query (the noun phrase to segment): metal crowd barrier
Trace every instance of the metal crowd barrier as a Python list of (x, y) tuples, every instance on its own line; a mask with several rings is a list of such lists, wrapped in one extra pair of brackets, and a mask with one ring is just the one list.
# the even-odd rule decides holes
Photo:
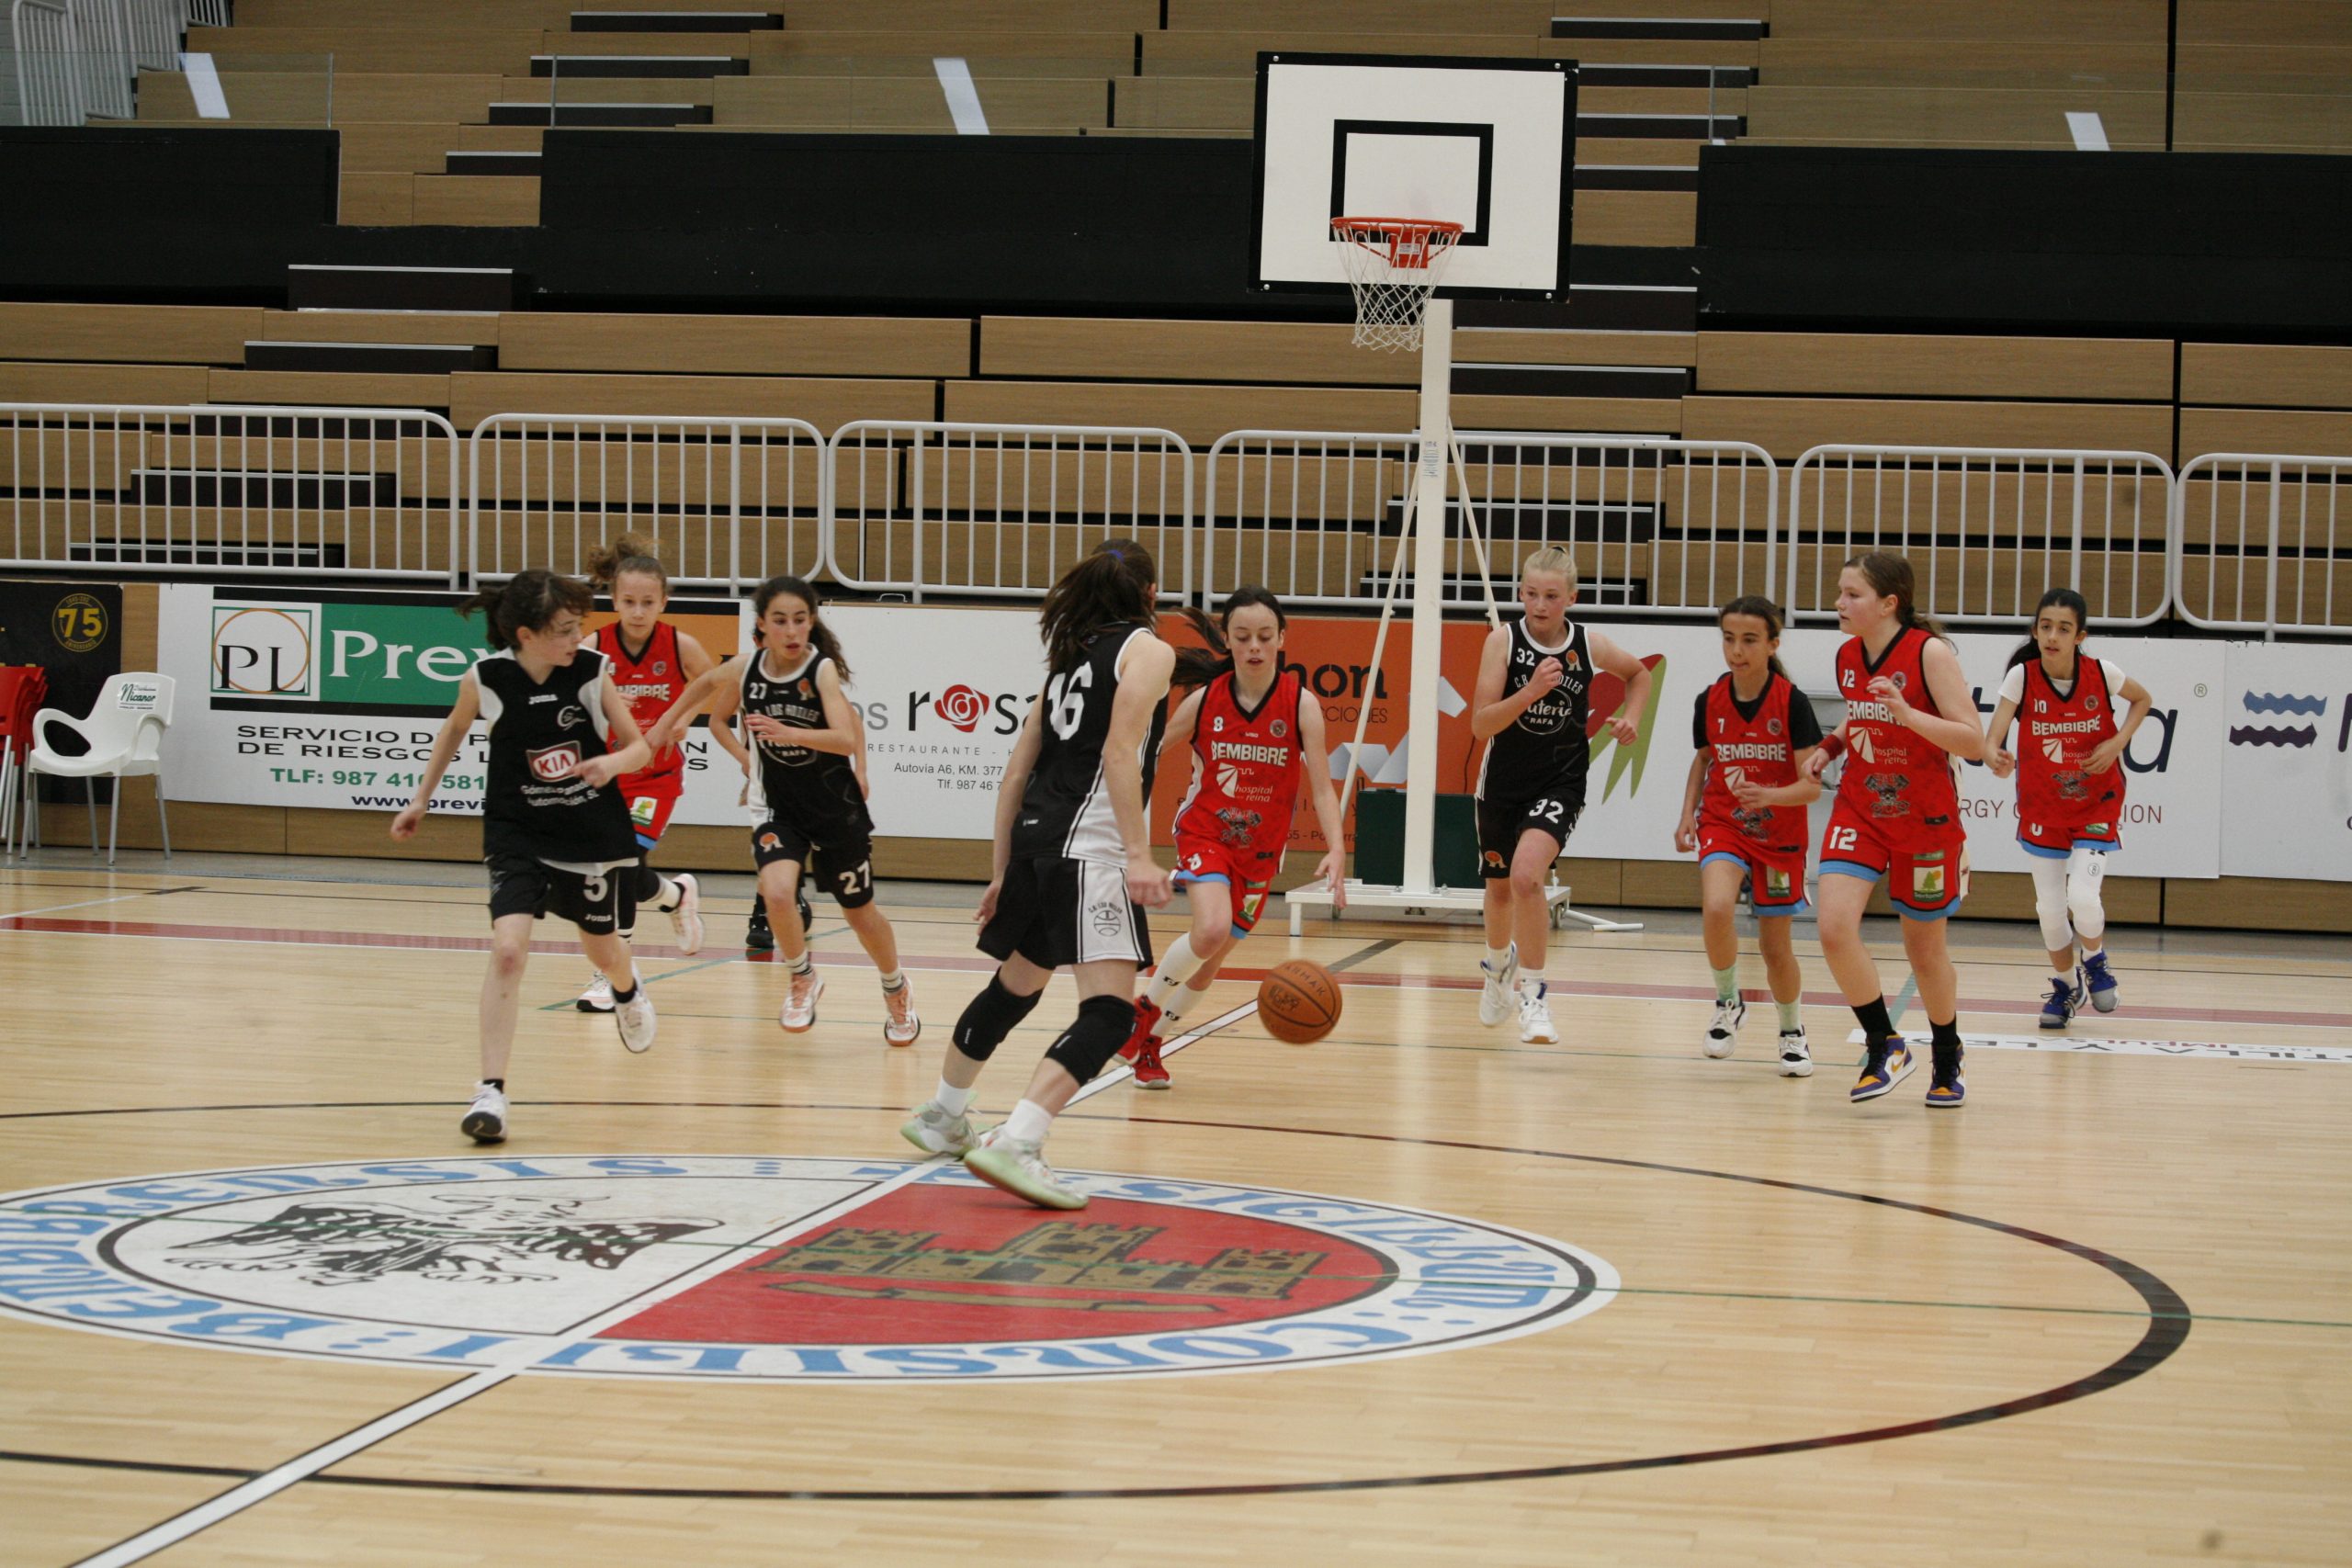
[[(1488, 592), (1463, 513), (1464, 494), (1485, 536), (1493, 594), (1510, 602), (1522, 556), (1547, 544), (1569, 547), (1579, 569), (1579, 613), (1623, 615), (1649, 611), (1709, 611), (1743, 591), (1770, 592), (1778, 553), (1778, 468), (1763, 448), (1747, 444), (1631, 436), (1456, 432), (1461, 461), (1444, 522), (1444, 603), (1483, 608)], [(1413, 477), (1419, 438), (1409, 434), (1246, 430), (1225, 434), (1209, 449), (1203, 541), (1204, 603), (1244, 581), (1259, 581), (1298, 604), (1363, 607), (1379, 604)]]
[(1105, 537), (1133, 536), (1153, 551), (1159, 569), (1162, 598), (1182, 602), (1193, 593), (1193, 453), (1181, 435), (1161, 428), (1055, 426), (873, 420), (842, 425), (828, 446), (828, 562), (834, 580), (855, 591), (904, 593), (917, 603), (929, 593), (1001, 597), (1040, 597), (1067, 567)]
[(815, 577), (825, 558), (825, 442), (813, 425), (797, 419), (623, 418), (499, 412), (478, 423), (468, 440), (469, 574), (497, 577), (533, 568), (582, 576), (591, 554), (607, 539), (633, 530), (652, 539), (676, 581), (736, 590), (779, 573)]
[(2174, 490), (2171, 568), (2176, 606), (2193, 626), (2219, 630), (2258, 631), (2272, 638), (2279, 631), (2340, 630), (2352, 624), (2352, 457), (2208, 452), (2184, 464)]
[(0, 566), (115, 566), (164, 573), (300, 576), (356, 574), (462, 584), (456, 433), (444, 417), (421, 411), (321, 407), (0, 404)]
[(1951, 624), (2007, 624), (2029, 617), (2050, 586), (2074, 586), (2086, 595), (2094, 621), (2108, 626), (2143, 626), (2163, 617), (2171, 596), (2170, 514), (2173, 478), (2169, 464), (2151, 454), (2131, 451), (1830, 445), (1804, 451), (1790, 468), (1785, 606), (1792, 621), (1833, 619), (1839, 566), (1854, 553), (1881, 548), (1907, 555), (1914, 569), (1921, 609)]

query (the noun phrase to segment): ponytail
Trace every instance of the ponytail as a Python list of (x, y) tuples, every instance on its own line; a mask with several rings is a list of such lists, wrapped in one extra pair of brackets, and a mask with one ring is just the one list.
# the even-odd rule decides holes
[(1157, 568), (1149, 552), (1133, 539), (1109, 538), (1069, 569), (1048, 592), (1040, 610), (1040, 637), (1046, 645), (1048, 667), (1060, 668), (1075, 663), (1090, 636), (1102, 627), (1125, 623), (1149, 624), (1152, 613), (1151, 595), (1157, 581)]
[(456, 613), (466, 617), (481, 611), (486, 614), (485, 636), (492, 648), (510, 651), (518, 647), (520, 630), (544, 631), (563, 610), (584, 615), (594, 607), (594, 595), (586, 583), (535, 568), (520, 573), (502, 584), (486, 587), (458, 605)]
[(667, 573), (656, 552), (658, 547), (641, 535), (628, 533), (600, 547), (587, 558), (588, 581), (593, 587), (609, 590), (623, 574), (642, 573), (653, 576), (660, 583), (666, 599), (668, 588)]
[(1225, 630), (1236, 611), (1253, 604), (1266, 607), (1274, 615), (1279, 627), (1287, 626), (1287, 617), (1277, 597), (1268, 589), (1259, 584), (1245, 584), (1232, 591), (1215, 620), (1195, 607), (1186, 606), (1181, 613), (1201, 637), (1205, 649), (1178, 649), (1171, 687), (1177, 689), (1204, 686), (1235, 669)]
[[(1783, 632), (1784, 617), (1780, 606), (1761, 595), (1748, 594), (1739, 596), (1723, 605), (1718, 614), (1718, 626), (1733, 615), (1746, 615), (1759, 619), (1768, 626), (1768, 640), (1777, 641)], [(1771, 673), (1787, 680), (1787, 671), (1776, 654), (1768, 655), (1768, 667)]]
[[(774, 599), (783, 594), (798, 598), (810, 613), (810, 642), (817, 653), (832, 663), (842, 684), (848, 684), (852, 675), (837, 637), (821, 618), (820, 595), (811, 584), (797, 576), (780, 575), (765, 580), (754, 592), (755, 624), (763, 619)], [(755, 642), (760, 640), (755, 630)]]

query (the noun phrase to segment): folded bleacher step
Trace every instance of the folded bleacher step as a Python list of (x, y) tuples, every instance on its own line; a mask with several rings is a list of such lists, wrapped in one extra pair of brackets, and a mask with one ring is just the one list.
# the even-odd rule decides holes
[(1455, 396), (1478, 395), (1610, 398), (1680, 398), (1689, 389), (1691, 372), (1685, 367), (1596, 366), (1464, 361), (1457, 361), (1453, 365), (1452, 391)]
[(1636, 17), (1554, 17), (1550, 35), (1555, 39), (1645, 39), (1688, 40), (1755, 40), (1769, 35), (1769, 24), (1762, 19), (1736, 17), (1711, 18)]
[[(133, 469), (128, 492), (145, 506), (330, 511), (397, 507), (400, 501), (397, 475), (388, 472), (289, 473), (251, 469)], [(354, 455), (365, 454), (364, 445)]]
[(706, 78), (749, 74), (749, 60), (727, 55), (695, 56), (533, 55), (530, 73), (533, 77), (564, 79), (589, 77), (643, 79), (659, 78)]
[(489, 151), (452, 150), (445, 154), (445, 175), (517, 175), (538, 176), (542, 172), (542, 153), (537, 151)]
[(1709, 140), (1732, 140), (1745, 134), (1746, 116), (1721, 113), (1711, 117), (1705, 113), (1685, 114), (1653, 112), (1605, 112), (1579, 111), (1576, 118), (1578, 136), (1607, 138), (1668, 138)]
[(1575, 189), (1612, 190), (1694, 191), (1698, 188), (1698, 165), (1578, 164), (1574, 168)]
[(288, 304), (291, 309), (348, 308), (440, 311), (504, 311), (517, 309), (516, 277), (511, 267), (480, 267), (295, 264), (288, 266)]
[(713, 123), (713, 106), (706, 104), (563, 102), (552, 104), (542, 102), (494, 102), (489, 105), (488, 121), (490, 125), (643, 128)]
[(783, 29), (781, 12), (704, 11), (576, 11), (571, 14), (571, 30), (576, 33), (595, 32), (646, 33), (737, 33)]
[(1464, 299), (1457, 307), (1457, 326), (1464, 328), (1525, 328), (1638, 331), (1689, 333), (1697, 329), (1698, 307), (1696, 286), (1638, 284), (1571, 284), (1569, 299), (1564, 302)]
[(324, 372), (365, 374), (443, 374), (461, 370), (485, 370), (496, 368), (496, 348), (486, 344), (434, 344), (347, 342), (247, 341), (243, 366), (250, 370)]
[(1711, 85), (1718, 89), (1739, 89), (1756, 85), (1757, 68), (1744, 65), (1667, 64), (1585, 62), (1578, 65), (1579, 86), (1666, 87), (1704, 90)]

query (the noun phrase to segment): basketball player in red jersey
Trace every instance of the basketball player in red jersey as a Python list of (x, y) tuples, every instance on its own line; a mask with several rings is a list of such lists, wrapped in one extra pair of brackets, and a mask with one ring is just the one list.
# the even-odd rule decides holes
[(1744, 595), (1726, 604), (1718, 615), (1727, 672), (1700, 694), (1694, 714), (1694, 758), (1674, 840), (1679, 852), (1700, 853), (1703, 937), (1717, 992), (1713, 1016), (1702, 1052), (1718, 1060), (1731, 1055), (1747, 1007), (1738, 990), (1735, 908), (1743, 882), (1747, 886), (1779, 1021), (1778, 1070), (1784, 1077), (1810, 1077), (1813, 1066), (1801, 1016), (1802, 978), (1791, 938), (1791, 919), (1805, 909), (1806, 807), (1822, 791), (1817, 781), (1802, 773), (1803, 764), (1822, 739), (1810, 702), (1792, 685), (1776, 654), (1783, 622), (1778, 606), (1758, 595)]
[(1164, 1090), (1172, 1082), (1160, 1058), (1162, 1023), (1172, 1025), (1200, 999), (1237, 942), (1255, 929), (1284, 855), (1303, 775), (1329, 849), (1315, 873), (1332, 889), (1335, 909), (1344, 906), (1340, 811), (1329, 775), (1323, 714), (1295, 671), (1283, 670), (1281, 655), (1286, 618), (1276, 596), (1261, 586), (1245, 584), (1227, 597), (1219, 625), (1197, 611), (1186, 611), (1209, 648), (1179, 651), (1173, 684), (1200, 687), (1181, 704), (1167, 728), (1163, 747), (1192, 745), (1193, 779), (1173, 823), (1178, 865), (1171, 881), (1189, 889), (1193, 928), (1170, 946), (1138, 1006), (1135, 1030), (1120, 1055), (1131, 1062), (1137, 1088)]
[[(613, 541), (589, 558), (590, 582), (609, 592), (618, 618), (596, 632), (593, 646), (606, 658), (615, 690), (628, 705), (641, 733), (649, 732), (695, 679), (716, 662), (696, 639), (661, 620), (668, 601), (666, 573), (650, 541), (631, 533)], [(681, 747), (672, 745), (656, 751), (650, 765), (618, 781), (641, 852), (649, 855), (658, 844), (682, 794), (684, 759)], [(637, 901), (670, 914), (681, 953), (699, 951), (704, 936), (696, 879), (689, 873), (665, 879), (641, 861), (637, 874)], [(600, 971), (574, 1003), (581, 1012), (609, 1012), (614, 1007), (609, 981)], [(713, 729), (723, 746), (735, 750), (734, 739)]]
[(1871, 889), (1883, 876), (1901, 922), (1905, 946), (1932, 1031), (1933, 1074), (1926, 1102), (1933, 1108), (1958, 1107), (1965, 1098), (1957, 1014), (1957, 975), (1948, 953), (1945, 920), (1959, 906), (1966, 887), (1965, 836), (1954, 775), (1955, 760), (1978, 760), (1985, 745), (1955, 649), (1915, 604), (1913, 570), (1902, 556), (1876, 551), (1855, 556), (1841, 570), (1837, 604), (1840, 628), (1850, 635), (1835, 660), (1838, 688), (1847, 705), (1847, 718), (1807, 761), (1806, 773), (1816, 779), (1833, 760), (1848, 757), (1821, 852), (1819, 935), (1826, 961), (1865, 1032), (1866, 1061), (1849, 1097), (1857, 1102), (1884, 1095), (1913, 1070), (1915, 1060), (1890, 1019), (1875, 962), (1862, 943), (1860, 925)]
[[(2018, 842), (2031, 858), (2037, 910), (2053, 977), (2039, 1020), (2042, 1029), (2064, 1029), (2086, 998), (2100, 1012), (2113, 1011), (2120, 990), (2105, 953), (2102, 889), (2108, 854), (2120, 848), (2120, 822), (2127, 785), (2121, 754), (2152, 706), (2151, 694), (2110, 661), (2081, 659), (2088, 605), (2079, 592), (2063, 586), (2045, 592), (2038, 605), (2032, 637), (2013, 653), (1987, 732), (1988, 766), (1996, 777), (2018, 776)], [(2022, 726), (2023, 738), (2015, 756), (2003, 748), (2013, 717)], [(2077, 940), (2083, 955), (2079, 970), (2074, 963)]]

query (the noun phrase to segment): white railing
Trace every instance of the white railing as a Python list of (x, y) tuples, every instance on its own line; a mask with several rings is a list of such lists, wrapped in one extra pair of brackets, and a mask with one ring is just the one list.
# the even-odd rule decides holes
[(815, 576), (826, 558), (825, 442), (816, 427), (796, 419), (720, 419), (499, 413), (478, 423), (468, 442), (469, 574), (496, 577), (534, 567), (576, 575), (585, 572), (588, 556), (607, 539), (632, 531), (650, 536), (679, 582), (734, 589), (782, 573)]
[[(1764, 449), (1747, 444), (1631, 436), (1456, 432), (1461, 460), (1444, 523), (1443, 603), (1483, 607), (1489, 593), (1464, 514), (1464, 496), (1485, 536), (1493, 594), (1510, 600), (1521, 558), (1547, 544), (1570, 547), (1578, 566), (1580, 611), (1597, 614), (1711, 610), (1740, 592), (1769, 592), (1777, 556), (1778, 468)], [(1203, 543), (1204, 603), (1248, 581), (1302, 604), (1369, 607), (1381, 602), (1381, 575), (1390, 569), (1419, 442), (1413, 434), (1250, 430), (1223, 435), (1209, 451)]]
[(462, 584), (456, 433), (444, 417), (424, 412), (356, 408), (43, 404), (0, 405), (0, 566), (114, 566), (163, 573), (295, 576), (363, 575)]
[(1811, 447), (1791, 465), (1787, 515), (1788, 565), (1783, 603), (1792, 622), (1834, 617), (1839, 565), (1855, 553), (1880, 548), (1905, 555), (1915, 569), (1920, 608), (1951, 624), (2007, 624), (2029, 617), (2049, 587), (2072, 586), (2086, 594), (2094, 622), (2109, 626), (2143, 626), (2162, 617), (2171, 596), (2169, 535), (2173, 474), (2164, 459), (2141, 451), (1832, 445)]
[(135, 79), (139, 70), (175, 71), (180, 69), (180, 49), (193, 13), (190, 0), (11, 0), (10, 43), (15, 51), (20, 112), (27, 125), (79, 125), (91, 117), (129, 119), (135, 117)]
[(2184, 464), (2174, 490), (2171, 545), (2175, 602), (2183, 619), (2203, 628), (2264, 632), (2342, 629), (2352, 617), (2352, 457), (2208, 452)]
[(1059, 426), (861, 420), (841, 426), (828, 446), (828, 563), (834, 580), (854, 590), (905, 593), (919, 603), (930, 593), (1001, 597), (1042, 595), (1066, 568), (1103, 538), (1132, 536), (1155, 554), (1163, 598), (1182, 602), (1193, 594), (1193, 453), (1182, 437), (1163, 428)]
[(63, 0), (13, 0), (9, 12), (20, 115), (25, 125), (79, 126), (88, 114), (85, 56), (80, 48), (77, 18)]

